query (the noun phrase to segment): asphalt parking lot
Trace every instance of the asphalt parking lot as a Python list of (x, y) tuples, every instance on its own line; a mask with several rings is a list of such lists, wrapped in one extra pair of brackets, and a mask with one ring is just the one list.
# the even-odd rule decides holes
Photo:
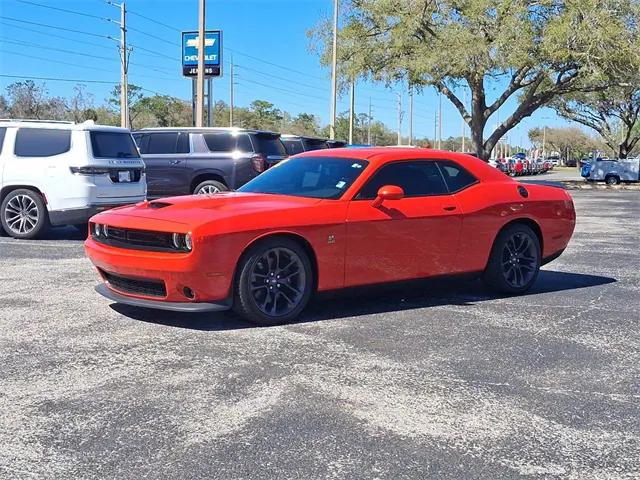
[(435, 282), (411, 290), (393, 289), (317, 301), (299, 324), (257, 329), (230, 315), (181, 315), (113, 305), (93, 292), (97, 277), (83, 253), (81, 236), (72, 229), (54, 231), (48, 240), (19, 242), (3, 236), (0, 245), (0, 477), (74, 479), (139, 478), (294, 479), (507, 478), (631, 479), (640, 477), (640, 253), (640, 191), (572, 191), (578, 212), (577, 231), (566, 253), (543, 270), (533, 291), (524, 297), (498, 298), (474, 282)]

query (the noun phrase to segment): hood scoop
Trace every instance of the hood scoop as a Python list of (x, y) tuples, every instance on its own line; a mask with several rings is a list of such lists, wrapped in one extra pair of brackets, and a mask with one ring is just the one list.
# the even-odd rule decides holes
[(148, 202), (148, 208), (153, 209), (159, 209), (167, 207), (173, 205), (172, 203), (158, 201)]

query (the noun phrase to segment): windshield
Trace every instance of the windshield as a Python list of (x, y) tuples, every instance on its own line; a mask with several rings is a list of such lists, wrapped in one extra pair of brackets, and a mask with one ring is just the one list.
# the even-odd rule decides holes
[(326, 199), (338, 199), (353, 183), (367, 166), (367, 161), (344, 158), (320, 157), (303, 157), (301, 158), (292, 158), (279, 163), (240, 188), (240, 192), (266, 193)]
[(131, 134), (127, 133), (99, 131), (91, 131), (90, 133), (93, 155), (96, 158), (139, 158), (138, 150)]

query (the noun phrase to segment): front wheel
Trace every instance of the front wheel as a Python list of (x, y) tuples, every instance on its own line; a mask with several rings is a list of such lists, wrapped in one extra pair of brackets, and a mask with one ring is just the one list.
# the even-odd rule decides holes
[(541, 251), (540, 242), (535, 232), (528, 226), (524, 224), (516, 224), (508, 227), (500, 232), (494, 243), (486, 270), (482, 278), (486, 284), (499, 292), (511, 294), (520, 294), (526, 292), (536, 281), (541, 266)]
[(2, 226), (5, 232), (12, 237), (20, 239), (31, 239), (44, 234), (49, 227), (49, 221), (47, 209), (41, 196), (37, 193), (31, 190), (25, 189), (18, 189), (8, 194), (3, 201), (0, 207), (1, 220)]
[(239, 315), (260, 326), (270, 326), (289, 322), (298, 317), (310, 300), (314, 284), (312, 267), (308, 254), (298, 243), (287, 238), (272, 238), (261, 242), (248, 250), (240, 259), (234, 291), (234, 309)]
[(614, 175), (610, 175), (605, 178), (605, 183), (608, 185), (616, 185), (620, 183), (620, 178)]

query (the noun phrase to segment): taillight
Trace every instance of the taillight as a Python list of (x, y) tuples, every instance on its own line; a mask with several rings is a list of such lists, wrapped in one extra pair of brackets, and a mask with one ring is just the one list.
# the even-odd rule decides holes
[(252, 167), (257, 173), (261, 173), (265, 171), (266, 169), (266, 161), (265, 157), (261, 154), (254, 154), (251, 158)]
[(107, 174), (111, 171), (107, 168), (93, 167), (70, 167), (70, 171), (74, 174), (85, 175), (102, 175)]

